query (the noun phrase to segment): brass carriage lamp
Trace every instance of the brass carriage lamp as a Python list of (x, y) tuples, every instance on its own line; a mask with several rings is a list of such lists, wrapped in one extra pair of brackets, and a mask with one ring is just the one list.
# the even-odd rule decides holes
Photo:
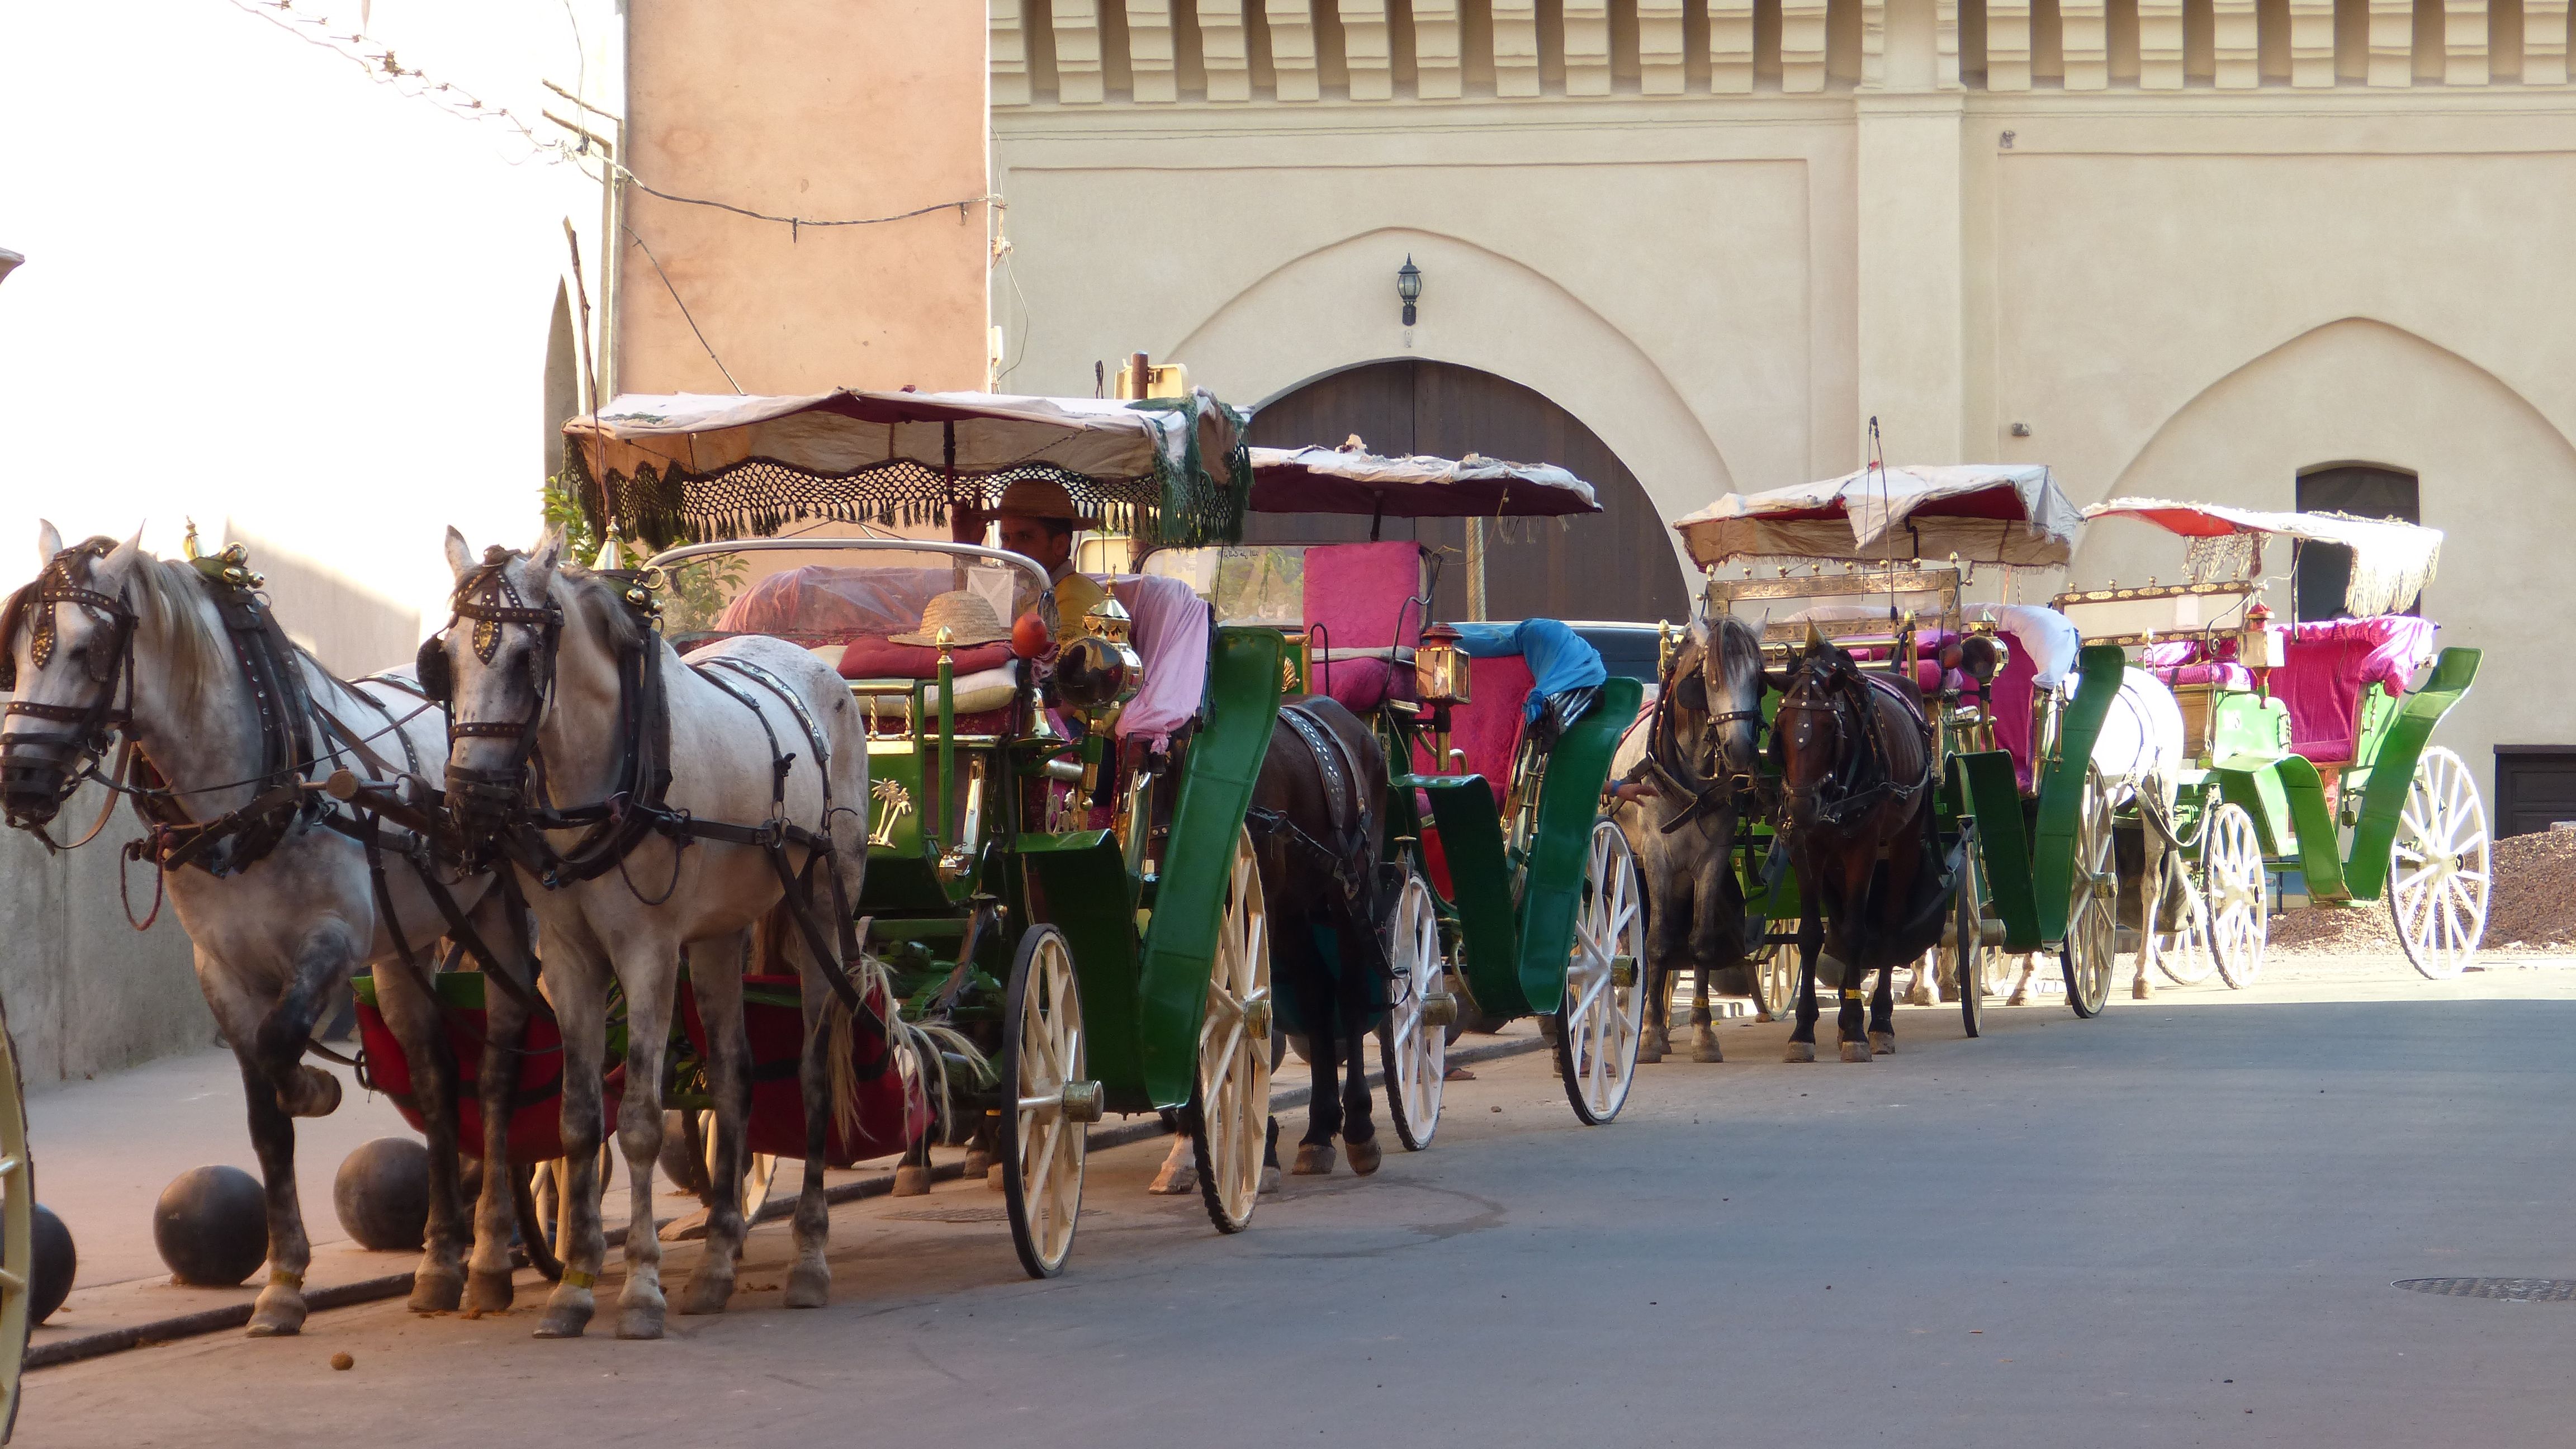
[(1424, 630), (1415, 648), (1415, 680), (1419, 699), (1425, 704), (1439, 706), (1470, 703), (1470, 663), (1460, 648), (1462, 635), (1448, 624), (1434, 623)]
[(1416, 305), (1422, 291), (1422, 273), (1409, 254), (1397, 274), (1397, 290), (1402, 306), (1402, 322), (1405, 327), (1415, 326), (1417, 314)]
[[(1106, 597), (1083, 616), (1084, 634), (1061, 647), (1053, 676), (1059, 697), (1076, 709), (1089, 715), (1132, 698), (1141, 682), (1141, 660), (1130, 644), (1132, 620), (1114, 597)], [(1106, 723), (1106, 716), (1094, 719), (1095, 727)]]
[(2268, 696), (2268, 673), (2281, 664), (2278, 639), (2271, 623), (2272, 611), (2258, 598), (2247, 611), (2238, 644), (2238, 661), (2253, 673), (2256, 680), (2258, 693)]

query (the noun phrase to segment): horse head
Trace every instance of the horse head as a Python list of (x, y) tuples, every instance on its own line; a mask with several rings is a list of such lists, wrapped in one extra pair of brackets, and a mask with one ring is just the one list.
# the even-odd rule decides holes
[(552, 529), (525, 553), (494, 545), (477, 559), (460, 532), (450, 527), (444, 545), (455, 579), (449, 622), (423, 644), (417, 660), (420, 683), (448, 711), (450, 752), (445, 774), (448, 822), (469, 856), (484, 856), (527, 799), (529, 766), (553, 702), (567, 609), (559, 592), (565, 545), (561, 532)]
[(39, 831), (49, 823), (131, 716), (134, 646), (138, 620), (131, 581), (144, 558), (137, 535), (121, 544), (101, 536), (67, 548), (52, 523), (40, 523), (41, 573), (0, 606), (0, 691), (12, 695), (0, 722), (0, 809), (11, 826)]
[(1770, 682), (1781, 696), (1774, 720), (1771, 751), (1790, 828), (1795, 832), (1814, 826), (1820, 814), (1829, 814), (1863, 750), (1864, 716), (1870, 705), (1858, 666), (1851, 656), (1812, 629), (1805, 645)]

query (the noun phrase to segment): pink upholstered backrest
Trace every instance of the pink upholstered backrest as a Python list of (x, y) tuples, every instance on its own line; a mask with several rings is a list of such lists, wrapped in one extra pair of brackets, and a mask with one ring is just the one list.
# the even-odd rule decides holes
[(2308, 621), (2290, 627), (2282, 666), (2271, 672), (2270, 689), (2289, 709), (2294, 749), (2315, 759), (2350, 759), (2358, 724), (2360, 698), (2364, 689), (2376, 686), (2392, 696), (2402, 695), (2416, 668), (2430, 655), (2436, 628), (2432, 621), (2408, 616), (2380, 616), (2367, 618)]
[[(1464, 752), (1464, 772), (1482, 775), (1495, 789), (1498, 798), (1507, 785), (1526, 721), (1524, 705), (1535, 679), (1523, 656), (1509, 655), (1471, 659), (1471, 703), (1453, 707), (1450, 745)], [(1444, 773), (1443, 763), (1429, 757), (1427, 737), (1417, 752), (1416, 769), (1422, 773)]]
[(1991, 709), (1997, 742), (2013, 759), (2017, 780), (2023, 791), (2031, 788), (2034, 690), (2038, 663), (2031, 651), (2017, 647), (2009, 650), (2009, 659), (1994, 680), (1990, 693)]
[[(1377, 649), (1417, 645), (1423, 625), (1420, 606), (1410, 603), (1419, 586), (1419, 545), (1409, 541), (1311, 546), (1304, 551), (1303, 611), (1314, 650)], [(1356, 710), (1374, 709), (1385, 700), (1394, 668), (1385, 660), (1323, 660), (1319, 652), (1308, 686)]]

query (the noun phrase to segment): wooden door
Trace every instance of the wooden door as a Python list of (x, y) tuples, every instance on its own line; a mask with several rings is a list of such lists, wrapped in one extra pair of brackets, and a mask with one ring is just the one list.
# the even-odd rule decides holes
[[(1690, 587), (1675, 558), (1668, 528), (1632, 473), (1586, 425), (1536, 391), (1478, 370), (1428, 360), (1372, 363), (1318, 379), (1260, 408), (1250, 429), (1253, 443), (1270, 446), (1338, 445), (1355, 434), (1379, 454), (1423, 453), (1454, 458), (1469, 454), (1564, 466), (1593, 485), (1605, 511), (1566, 519), (1487, 520), (1487, 615), (1498, 620), (1537, 617), (1625, 621), (1683, 620), (1689, 616)], [(1432, 617), (1451, 620), (1467, 618), (1464, 521), (1387, 519), (1380, 537), (1415, 538), (1438, 551), (1441, 566)], [(1372, 520), (1330, 515), (1255, 515), (1245, 529), (1248, 542), (1313, 542), (1367, 539)]]

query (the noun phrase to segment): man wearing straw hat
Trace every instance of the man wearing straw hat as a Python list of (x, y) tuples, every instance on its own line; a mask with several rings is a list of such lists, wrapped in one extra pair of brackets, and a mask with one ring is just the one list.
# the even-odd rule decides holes
[[(1101, 586), (1072, 567), (1075, 530), (1098, 527), (1098, 520), (1079, 513), (1062, 483), (1045, 478), (1025, 478), (1009, 483), (992, 515), (998, 522), (1000, 547), (1033, 560), (1047, 571), (1053, 583), (1057, 615), (1054, 637), (1059, 644), (1081, 635), (1083, 617), (1106, 596)], [(981, 518), (975, 519), (975, 528), (980, 533)]]

